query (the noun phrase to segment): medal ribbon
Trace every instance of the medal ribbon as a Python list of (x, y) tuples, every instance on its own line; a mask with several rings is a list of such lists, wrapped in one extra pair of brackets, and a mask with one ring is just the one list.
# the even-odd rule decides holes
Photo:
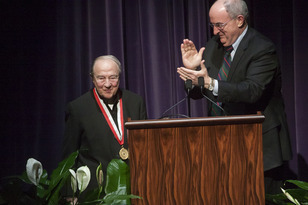
[[(96, 101), (100, 108), (109, 126), (115, 137), (120, 145), (123, 145), (124, 143), (124, 138), (123, 134), (124, 132), (123, 113), (122, 98), (120, 99), (118, 104), (117, 105), (117, 119), (121, 119), (120, 120), (118, 124), (119, 130), (118, 130), (114, 121), (108, 109), (105, 104), (106, 103), (100, 102), (102, 101), (98, 96), (96, 89), (94, 87), (93, 91)], [(120, 130), (120, 133), (119, 131)]]

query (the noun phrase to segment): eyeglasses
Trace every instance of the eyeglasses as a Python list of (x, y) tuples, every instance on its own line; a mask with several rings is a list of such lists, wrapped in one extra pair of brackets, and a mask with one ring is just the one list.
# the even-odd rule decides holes
[(97, 82), (101, 83), (105, 83), (107, 80), (107, 79), (112, 83), (114, 83), (118, 81), (119, 77), (118, 75), (112, 75), (108, 77), (102, 76), (95, 76), (95, 77), (97, 81)]
[(227, 24), (228, 23), (234, 19), (232, 19), (224, 23), (209, 23), (209, 24), (213, 29), (215, 27), (219, 29), (223, 29)]

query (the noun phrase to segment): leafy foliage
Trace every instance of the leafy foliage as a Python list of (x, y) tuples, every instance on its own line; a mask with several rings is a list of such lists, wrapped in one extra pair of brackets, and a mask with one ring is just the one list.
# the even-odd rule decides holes
[[(52, 173), (49, 179), (46, 170), (43, 170), (43, 173), (37, 186), (33, 185), (25, 172), (20, 176), (15, 176), (7, 177), (4, 179), (8, 182), (2, 186), (0, 192), (0, 204), (56, 204), (67, 203), (66, 201), (61, 195), (60, 191), (70, 176), (69, 168), (70, 170), (74, 165), (79, 152), (77, 150), (67, 158), (59, 163), (57, 168)], [(114, 159), (108, 164), (107, 171), (105, 193), (103, 193), (102, 180), (99, 175), (101, 168), (101, 164), (97, 170), (97, 178), (102, 181), (98, 181), (98, 188), (88, 191), (88, 195), (84, 197), (82, 201), (78, 201), (78, 204), (130, 204), (130, 198), (141, 198), (141, 197), (130, 194), (130, 177), (128, 165), (123, 161), (119, 159)]]
[[(299, 203), (300, 204), (304, 205), (308, 205), (308, 183), (303, 181), (295, 180), (288, 180), (284, 183), (290, 183), (296, 186), (298, 188), (288, 189), (284, 190), (290, 195), (288, 196), (294, 199), (295, 200), (296, 199)], [(281, 193), (282, 194), (270, 195), (266, 195), (266, 200), (274, 204), (284, 205), (289, 204), (297, 204), (295, 203), (290, 201), (290, 200), (287, 196), (287, 194)]]

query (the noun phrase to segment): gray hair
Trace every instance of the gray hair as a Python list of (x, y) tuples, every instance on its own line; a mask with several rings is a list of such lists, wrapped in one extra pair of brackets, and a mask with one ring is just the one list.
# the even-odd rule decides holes
[(239, 15), (243, 15), (244, 19), (246, 20), (248, 18), (249, 14), (247, 5), (245, 1), (243, 0), (223, 0), (224, 2), (224, 6), (227, 12), (232, 19), (236, 18)]
[(103, 55), (105, 56), (100, 56), (95, 59), (93, 63), (93, 66), (91, 67), (90, 76), (93, 77), (93, 72), (94, 66), (96, 61), (101, 60), (111, 60), (116, 63), (117, 66), (119, 71), (119, 74), (121, 74), (121, 64), (120, 62), (115, 56), (111, 55)]

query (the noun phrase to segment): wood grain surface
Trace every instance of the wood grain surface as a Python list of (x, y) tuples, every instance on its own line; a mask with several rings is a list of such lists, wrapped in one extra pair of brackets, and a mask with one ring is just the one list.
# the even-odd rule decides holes
[(265, 200), (264, 191), (263, 165), (262, 146), (262, 126), (260, 122), (254, 123), (250, 122), (246, 124), (242, 123), (215, 123), (209, 123), (209, 125), (199, 126), (195, 126), (191, 123), (187, 123), (188, 126), (171, 127), (159, 126), (134, 129), (132, 125), (128, 131), (129, 135), (129, 143), (131, 178), (131, 193), (143, 197), (142, 200), (132, 200), (132, 204), (235, 204), (264, 204)]

